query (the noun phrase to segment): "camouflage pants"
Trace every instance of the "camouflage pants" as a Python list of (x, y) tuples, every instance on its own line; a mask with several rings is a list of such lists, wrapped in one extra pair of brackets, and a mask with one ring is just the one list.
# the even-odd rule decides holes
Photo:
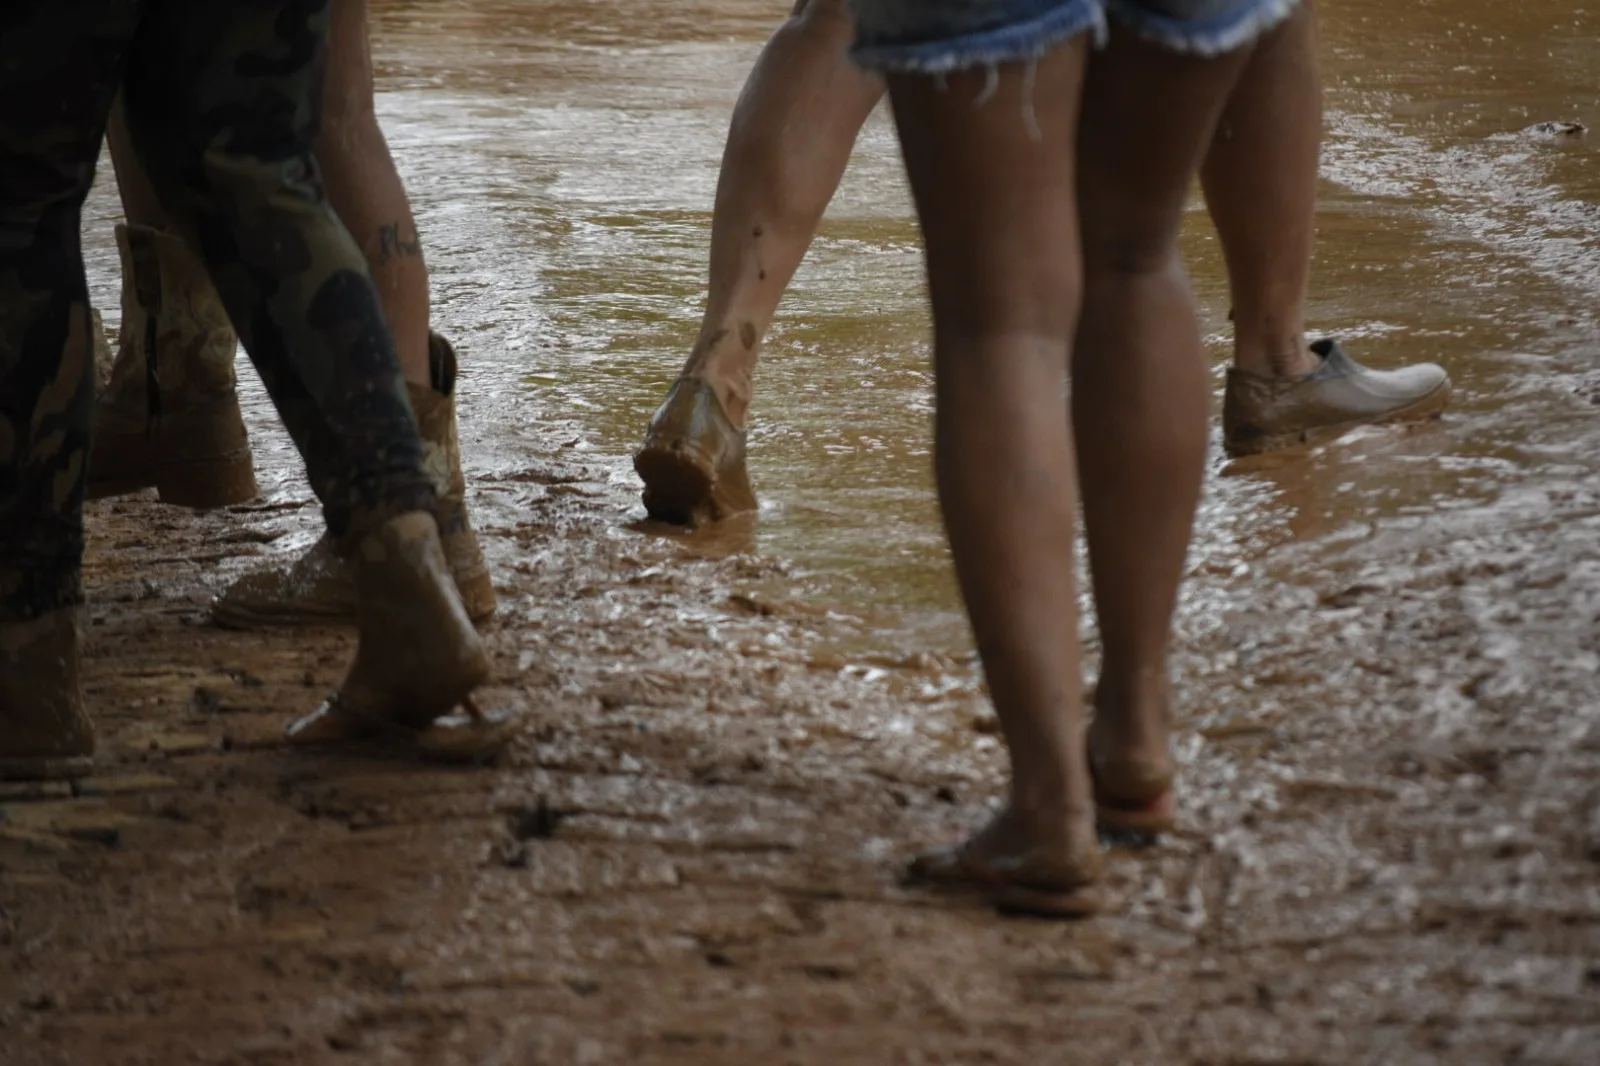
[(134, 147), (172, 223), (204, 260), (236, 330), (304, 459), (331, 532), (347, 545), (393, 514), (433, 507), (435, 490), (422, 469), (421, 446), (391, 336), (361, 252), (325, 201), (311, 148), (320, 122), (329, 0), (5, 0), (0, 5), (0, 621), (26, 618), (81, 601), (82, 507), (93, 399), (91, 329), (79, 235), (80, 219), (114, 96), (122, 88)]

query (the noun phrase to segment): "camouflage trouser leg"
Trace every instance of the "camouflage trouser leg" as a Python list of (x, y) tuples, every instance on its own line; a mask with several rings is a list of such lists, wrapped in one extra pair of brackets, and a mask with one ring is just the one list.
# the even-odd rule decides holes
[(82, 510), (93, 397), (91, 327), (79, 235), (81, 208), (92, 179), (106, 120), (138, 17), (138, 0), (8, 0), (0, 6), (0, 622), (21, 620), (81, 602)]
[(327, 0), (146, 0), (146, 13), (129, 55), (124, 98), (131, 140), (170, 219), (203, 258), (232, 321), (306, 463), (331, 532), (347, 546), (392, 514), (434, 507), (435, 489), (423, 471), (421, 446), (393, 342), (363, 255), (325, 199), (312, 151), (320, 120), (327, 44)]

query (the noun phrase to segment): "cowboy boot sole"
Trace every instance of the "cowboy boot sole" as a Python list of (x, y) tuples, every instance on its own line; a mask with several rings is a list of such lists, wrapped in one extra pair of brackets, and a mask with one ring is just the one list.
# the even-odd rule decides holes
[(656, 520), (678, 525), (688, 525), (709, 509), (713, 501), (715, 477), (708, 460), (696, 450), (681, 441), (653, 440), (647, 442), (634, 458), (634, 467), (645, 486), (643, 501), (650, 516)]
[(195, 509), (209, 509), (247, 502), (259, 494), (247, 432), (237, 410), (178, 419), (152, 440), (143, 432), (97, 432), (91, 459), (86, 498), (97, 499), (126, 494), (154, 487), (163, 503)]

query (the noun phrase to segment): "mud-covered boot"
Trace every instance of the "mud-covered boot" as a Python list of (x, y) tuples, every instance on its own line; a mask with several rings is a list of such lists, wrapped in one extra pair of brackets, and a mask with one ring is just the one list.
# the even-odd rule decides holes
[(0, 780), (44, 780), (83, 776), (91, 770), (95, 743), (92, 725), (83, 709), (80, 683), (77, 610), (67, 607), (24, 622), (0, 622)]
[(1245, 456), (1329, 440), (1360, 425), (1414, 421), (1438, 417), (1448, 405), (1452, 386), (1447, 372), (1436, 364), (1416, 364), (1391, 370), (1373, 370), (1348, 357), (1333, 339), (1321, 339), (1309, 347), (1322, 362), (1314, 372), (1298, 378), (1272, 378), (1233, 368), (1228, 371), (1222, 413), (1224, 448), (1230, 456)]
[(643, 502), (651, 517), (664, 522), (690, 526), (719, 521), (736, 514), (756, 510), (757, 502), (746, 471), (745, 433), (734, 427), (711, 385), (697, 377), (680, 377), (651, 421), (644, 443), (634, 457), (634, 467), (644, 483)]
[(356, 589), (358, 642), (355, 658), (337, 692), (312, 713), (290, 724), (286, 732), (289, 742), (306, 746), (371, 740), (396, 744), (427, 756), (451, 759), (481, 759), (503, 748), (510, 734), (507, 718), (492, 719), (479, 712), (470, 694), (489, 677), (489, 662), (482, 640), (471, 625), (448, 572), (434, 515), (417, 510), (389, 520), (362, 539), (349, 561)]
[(234, 363), (237, 338), (203, 265), (178, 237), (144, 226), (120, 225), (115, 228), (123, 269), (122, 321), (116, 357), (103, 393), (98, 397), (87, 483), (88, 498), (102, 498), (155, 486), (163, 502), (192, 508), (211, 508), (244, 502), (257, 494), (249, 443), (237, 396)]
[[(443, 552), (469, 617), (478, 622), (494, 614), (496, 603), (491, 577), (467, 512), (454, 397), (458, 366), (453, 348), (445, 338), (432, 333), (429, 352), (431, 388), (407, 385), (424, 447), (424, 465), (437, 490), (439, 502), (437, 516)], [(212, 609), (217, 623), (236, 628), (256, 628), (267, 625), (350, 624), (355, 621), (356, 588), (352, 565), (338, 556), (326, 534), (290, 566), (247, 574), (225, 590)]]
[(91, 308), (91, 343), (95, 369), (95, 392), (97, 397), (104, 393), (108, 385), (115, 362), (115, 357), (107, 340), (102, 316), (98, 310)]

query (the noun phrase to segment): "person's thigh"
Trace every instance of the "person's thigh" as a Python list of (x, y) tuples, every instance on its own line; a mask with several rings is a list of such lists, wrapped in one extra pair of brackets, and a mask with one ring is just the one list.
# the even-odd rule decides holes
[(1169, 51), (1208, 57), (1219, 56), (1251, 43), (1289, 16), (1298, 5), (1299, 0), (1103, 0), (1112, 19), (1134, 31), (1140, 39)]
[(1088, 31), (1103, 39), (1104, 0), (849, 0), (857, 25), (857, 39), (851, 53), (865, 66), (880, 72), (940, 73), (1012, 61), (1037, 59), (1062, 43)]

